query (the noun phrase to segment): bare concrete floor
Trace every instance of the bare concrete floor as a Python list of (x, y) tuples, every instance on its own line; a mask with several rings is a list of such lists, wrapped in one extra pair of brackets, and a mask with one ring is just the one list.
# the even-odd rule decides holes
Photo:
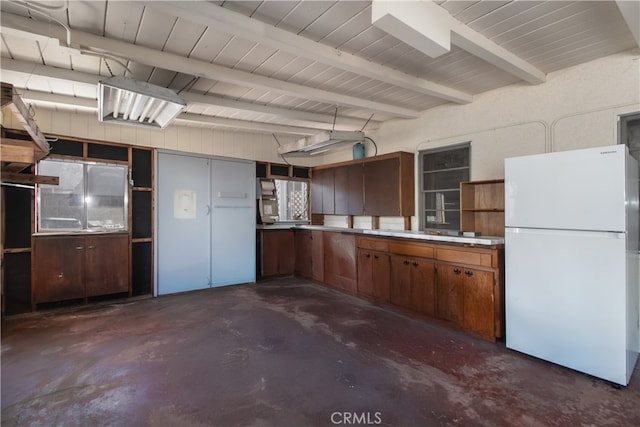
[(628, 388), (618, 389), (603, 381), (508, 350), (501, 344), (492, 344), (404, 315), (299, 279), (286, 279), (250, 285), (235, 286), (125, 303), (87, 306), (5, 320), (2, 331), (2, 426), (300, 426), (365, 424), (395, 426), (566, 426), (591, 425), (640, 426), (640, 373), (637, 369)]

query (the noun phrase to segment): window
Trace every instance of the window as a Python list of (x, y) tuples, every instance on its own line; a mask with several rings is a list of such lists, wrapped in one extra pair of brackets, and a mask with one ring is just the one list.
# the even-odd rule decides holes
[(75, 161), (43, 160), (38, 163), (38, 174), (59, 176), (59, 185), (38, 185), (38, 230), (42, 232), (67, 230), (72, 231), (90, 230), (95, 231), (127, 230), (127, 211), (128, 199), (127, 176), (128, 170), (126, 166)]
[(304, 181), (282, 180), (276, 178), (275, 183), (279, 214), (279, 221), (301, 221), (309, 219), (308, 210), (308, 182)]
[(640, 163), (640, 112), (628, 115), (620, 116), (619, 133), (619, 143), (628, 145), (630, 154)]
[(421, 229), (450, 229), (457, 230), (460, 226), (459, 186), (460, 182), (469, 180), (470, 172), (469, 160), (470, 156), (470, 144), (461, 145), (441, 149), (420, 151), (419, 155), (421, 180), (420, 185)]

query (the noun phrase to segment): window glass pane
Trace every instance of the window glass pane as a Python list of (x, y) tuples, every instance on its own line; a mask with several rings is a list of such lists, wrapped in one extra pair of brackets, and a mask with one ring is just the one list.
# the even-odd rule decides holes
[(59, 185), (38, 185), (37, 207), (38, 211), (38, 232), (66, 230), (126, 230), (128, 225), (127, 205), (128, 189), (127, 175), (128, 171), (127, 166), (117, 165), (95, 164), (77, 161), (43, 160), (38, 163), (38, 172), (43, 175), (59, 176)]
[(423, 157), (423, 171), (430, 171), (464, 167), (469, 167), (469, 152), (468, 147), (454, 149), (425, 154)]
[(277, 180), (275, 180), (276, 188), (276, 196), (278, 200), (279, 216), (279, 221), (289, 221), (308, 220), (308, 183), (305, 181)]
[(84, 196), (83, 165), (79, 163), (52, 161), (40, 161), (38, 173), (42, 175), (59, 176), (59, 185), (39, 185), (39, 230), (75, 230), (83, 228), (84, 210), (83, 202)]
[(427, 229), (447, 229), (458, 230), (460, 225), (459, 200), (459, 188), (460, 182), (469, 180), (470, 175), (469, 160), (469, 145), (448, 150), (441, 150), (422, 152), (421, 164), (422, 168), (420, 172), (422, 174), (421, 191), (422, 216), (421, 220), (422, 228)]
[(436, 172), (425, 173), (423, 177), (423, 190), (427, 191), (441, 189), (459, 189), (459, 183), (462, 181), (467, 181), (469, 178), (469, 171), (468, 167), (463, 169), (444, 170)]
[(89, 164), (87, 167), (87, 192), (86, 199), (87, 207), (87, 221), (89, 229), (126, 229), (126, 188), (127, 168), (123, 166), (101, 165), (93, 165)]

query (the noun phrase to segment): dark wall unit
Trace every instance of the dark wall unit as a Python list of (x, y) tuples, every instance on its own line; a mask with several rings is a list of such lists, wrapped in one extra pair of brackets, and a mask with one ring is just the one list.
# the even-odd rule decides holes
[(401, 216), (407, 218), (415, 214), (414, 191), (414, 155), (406, 152), (398, 152), (378, 156), (340, 163), (315, 167), (312, 171), (311, 200), (312, 214), (325, 215), (365, 215), (374, 217), (381, 216)]
[[(57, 234), (37, 233), (34, 221), (35, 191), (30, 189), (2, 186), (2, 244), (0, 251), (2, 258), (2, 312), (8, 314), (14, 314), (35, 309), (37, 304), (70, 299), (81, 299), (86, 301), (94, 296), (112, 294), (122, 296), (151, 294), (153, 290), (153, 255), (154, 151), (150, 148), (81, 139), (55, 135), (46, 135), (51, 148), (48, 158), (86, 161), (100, 163), (115, 163), (130, 168), (129, 202), (127, 215), (128, 232), (97, 234), (91, 233)], [(21, 140), (31, 140), (25, 131), (2, 129), (3, 137)]]

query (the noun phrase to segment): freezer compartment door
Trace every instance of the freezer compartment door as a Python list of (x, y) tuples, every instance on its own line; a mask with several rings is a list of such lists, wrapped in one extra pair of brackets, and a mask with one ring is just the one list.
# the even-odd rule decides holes
[(505, 224), (509, 227), (525, 227), (549, 229), (592, 230), (621, 232), (626, 230), (625, 219), (625, 177), (626, 148), (622, 145), (604, 147), (511, 158), (505, 159)]
[(630, 324), (626, 303), (625, 233), (579, 232), (507, 228), (505, 235), (505, 278), (506, 344), (509, 348), (616, 383), (626, 385), (634, 368), (628, 369), (628, 351), (637, 353), (637, 349), (629, 348), (627, 332)]

